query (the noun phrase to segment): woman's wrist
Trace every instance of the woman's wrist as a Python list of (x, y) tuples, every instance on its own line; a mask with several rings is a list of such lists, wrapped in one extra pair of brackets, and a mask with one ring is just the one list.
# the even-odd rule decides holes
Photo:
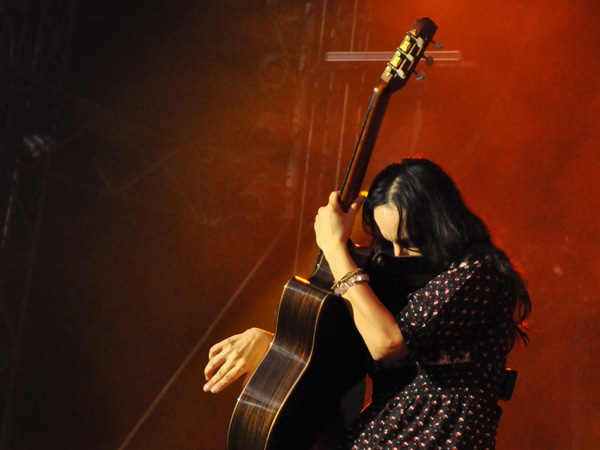
[(331, 247), (328, 252), (324, 251), (324, 255), (328, 263), (334, 279), (339, 279), (348, 273), (356, 269), (358, 267), (350, 255), (350, 254), (346, 245), (338, 245), (340, 246)]

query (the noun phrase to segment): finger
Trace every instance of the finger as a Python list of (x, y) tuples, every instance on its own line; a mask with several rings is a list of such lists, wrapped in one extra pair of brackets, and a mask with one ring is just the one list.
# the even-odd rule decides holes
[(209, 358), (211, 358), (220, 353), (229, 345), (240, 339), (241, 335), (242, 334), (238, 334), (231, 336), (212, 346), (210, 350), (209, 351)]
[(351, 212), (355, 214), (357, 213), (364, 202), (366, 198), (364, 195), (359, 195), (350, 206), (350, 212)]
[(339, 199), (338, 201), (339, 196), (339, 192), (338, 191), (334, 191), (330, 194), (329, 199), (329, 204), (332, 205), (339, 205)]
[(220, 381), (213, 385), (210, 390), (211, 393), (218, 393), (229, 386), (241, 376), (241, 371), (237, 370), (235, 368), (227, 373), (220, 379)]
[(320, 207), (316, 216), (315, 217), (315, 223), (314, 221), (315, 228), (319, 227), (322, 223), (327, 213), (327, 207)]
[(204, 370), (204, 372), (206, 380), (210, 380), (213, 376), (214, 374), (213, 373), (219, 366), (223, 365), (227, 358), (223, 355), (218, 355), (212, 357), (207, 364)]
[(217, 373), (214, 380), (212, 380), (210, 388), (210, 393), (217, 393), (219, 392), (231, 384), (241, 376), (243, 372), (244, 363), (239, 361), (234, 364), (225, 364)]
[(213, 370), (220, 366), (216, 373), (213, 374), (212, 373), (207, 382), (203, 387), (204, 392), (213, 391), (214, 386), (221, 380), (234, 364), (226, 359), (225, 359), (219, 364), (215, 364)]
[(224, 341), (214, 345), (210, 348), (208, 356), (209, 358), (210, 359), (217, 355), (217, 354), (221, 353), (225, 344), (225, 341)]

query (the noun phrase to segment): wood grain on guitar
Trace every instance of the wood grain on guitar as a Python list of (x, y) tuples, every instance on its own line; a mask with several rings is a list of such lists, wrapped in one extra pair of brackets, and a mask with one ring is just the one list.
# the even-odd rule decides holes
[[(280, 303), (275, 333), (272, 345), (240, 394), (230, 422), (228, 438), (228, 450), (304, 450), (326, 448), (326, 435), (342, 423), (340, 415), (340, 403), (344, 394), (365, 376), (366, 363), (369, 356), (365, 346), (342, 299), (330, 291), (333, 280), (326, 261), (320, 256), (313, 274), (307, 281), (294, 276), (285, 286)], [(405, 85), (432, 39), (437, 27), (429, 18), (423, 18), (416, 21), (386, 67), (376, 87), (345, 178), (340, 193), (340, 205), (345, 212), (359, 193), (390, 96)], [(349, 246), (354, 259), (360, 265), (366, 253)]]

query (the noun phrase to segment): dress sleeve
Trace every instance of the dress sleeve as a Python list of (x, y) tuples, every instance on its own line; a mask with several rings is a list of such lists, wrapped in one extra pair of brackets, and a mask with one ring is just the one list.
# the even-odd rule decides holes
[[(504, 277), (494, 270), (476, 261), (454, 265), (447, 271), (435, 277), (426, 286), (410, 295), (408, 303), (396, 317), (405, 342), (412, 354), (420, 353), (429, 348), (443, 346), (445, 342), (451, 342), (463, 339), (471, 334), (475, 337), (474, 330), (485, 328), (487, 322), (497, 320), (498, 314), (510, 317), (507, 303), (502, 301), (502, 294), (507, 292)], [(497, 309), (504, 309), (503, 313)]]

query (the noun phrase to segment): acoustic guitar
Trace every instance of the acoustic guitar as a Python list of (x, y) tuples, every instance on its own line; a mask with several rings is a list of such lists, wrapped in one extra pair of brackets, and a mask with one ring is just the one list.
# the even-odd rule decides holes
[[(272, 344), (240, 395), (233, 412), (228, 433), (228, 450), (309, 450), (338, 421), (340, 406), (343, 396), (364, 377), (369, 356), (365, 346), (342, 299), (331, 292), (332, 276), (326, 261), (320, 254), (314, 272), (308, 281), (296, 276), (285, 285), (279, 307), (276, 328)], [(390, 96), (406, 84), (437, 30), (437, 25), (427, 17), (415, 22), (385, 69), (375, 89), (348, 169), (339, 196), (340, 205), (346, 212), (360, 190)], [(356, 262), (364, 267), (369, 254), (349, 243), (352, 255)]]

